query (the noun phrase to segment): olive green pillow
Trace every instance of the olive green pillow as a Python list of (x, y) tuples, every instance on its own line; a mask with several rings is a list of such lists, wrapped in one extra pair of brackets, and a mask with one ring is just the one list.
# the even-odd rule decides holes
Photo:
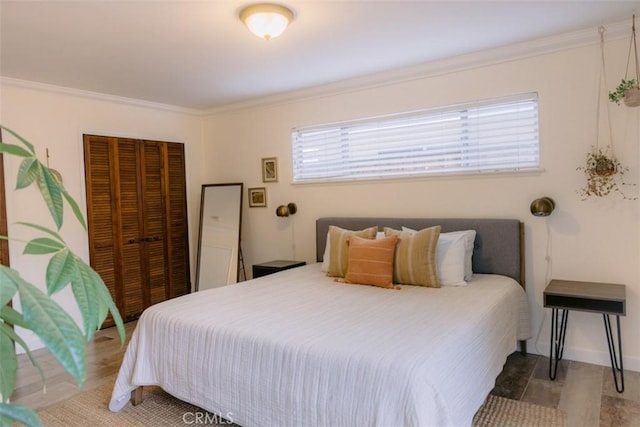
[(329, 226), (329, 233), (330, 248), (329, 257), (329, 266), (327, 275), (333, 277), (344, 277), (347, 271), (348, 261), (348, 245), (347, 243), (349, 236), (354, 235), (368, 239), (375, 239), (378, 230), (377, 226), (371, 227), (363, 230), (355, 231), (343, 229), (335, 226)]
[(385, 236), (390, 236), (395, 235), (399, 237), (399, 242), (396, 247), (394, 262), (394, 283), (410, 285), (415, 285), (439, 288), (440, 284), (438, 277), (436, 265), (436, 250), (441, 228), (440, 226), (433, 226), (414, 233), (384, 227)]

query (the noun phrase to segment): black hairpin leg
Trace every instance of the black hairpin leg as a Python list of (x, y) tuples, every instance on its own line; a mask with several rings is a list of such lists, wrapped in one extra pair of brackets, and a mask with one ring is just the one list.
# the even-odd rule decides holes
[(624, 392), (624, 377), (622, 351), (621, 339), (620, 316), (616, 315), (618, 347), (618, 355), (616, 355), (616, 350), (612, 332), (610, 319), (609, 315), (603, 313), (604, 324), (609, 350), (613, 375), (616, 390), (619, 394)]
[(558, 362), (562, 359), (564, 347), (568, 317), (568, 310), (562, 310), (562, 316), (560, 320), (559, 317), (558, 308), (552, 308), (552, 315), (551, 331), (550, 344), (549, 379), (555, 380), (557, 373)]

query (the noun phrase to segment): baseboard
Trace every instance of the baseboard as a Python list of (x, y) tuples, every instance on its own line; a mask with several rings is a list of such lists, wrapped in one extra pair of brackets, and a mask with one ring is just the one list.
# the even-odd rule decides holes
[[(565, 346), (564, 350), (563, 359), (588, 363), (610, 367), (611, 363), (610, 356), (608, 352), (595, 351), (591, 350), (568, 347)], [(533, 340), (529, 340), (527, 344), (527, 352), (534, 354), (538, 354), (549, 357), (550, 351), (550, 344), (546, 344), (538, 343), (537, 349)], [(636, 357), (629, 357), (623, 356), (623, 368), (626, 370), (640, 372), (640, 359)], [(624, 349), (624, 341), (623, 343), (623, 351)]]

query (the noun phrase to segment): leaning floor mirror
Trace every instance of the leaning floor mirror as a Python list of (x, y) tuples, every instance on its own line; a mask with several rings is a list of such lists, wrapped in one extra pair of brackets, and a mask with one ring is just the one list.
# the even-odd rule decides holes
[(238, 281), (239, 273), (239, 263), (243, 183), (225, 183), (223, 184), (207, 184), (202, 186), (200, 220), (200, 226), (196, 278), (196, 290), (199, 291), (224, 286)]

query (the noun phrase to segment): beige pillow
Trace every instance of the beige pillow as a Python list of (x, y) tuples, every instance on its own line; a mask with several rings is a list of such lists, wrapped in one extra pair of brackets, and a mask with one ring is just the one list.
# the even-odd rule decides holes
[(439, 238), (441, 226), (433, 226), (414, 233), (400, 231), (385, 227), (384, 230), (386, 236), (390, 236), (395, 235), (399, 237), (399, 242), (396, 248), (394, 263), (394, 283), (432, 287), (440, 287), (435, 260), (437, 244)]
[(327, 275), (331, 277), (344, 277), (346, 273), (348, 264), (348, 248), (347, 241), (349, 236), (352, 235), (368, 239), (375, 239), (377, 231), (377, 226), (371, 227), (363, 230), (355, 231), (343, 229), (335, 226), (330, 226), (329, 229), (330, 251), (329, 256), (329, 266)]
[(348, 255), (348, 265), (345, 277), (345, 283), (368, 285), (393, 289), (393, 272), (394, 252), (398, 237), (394, 235), (380, 239), (374, 239), (374, 240), (362, 238), (352, 234), (348, 239), (349, 252)]

